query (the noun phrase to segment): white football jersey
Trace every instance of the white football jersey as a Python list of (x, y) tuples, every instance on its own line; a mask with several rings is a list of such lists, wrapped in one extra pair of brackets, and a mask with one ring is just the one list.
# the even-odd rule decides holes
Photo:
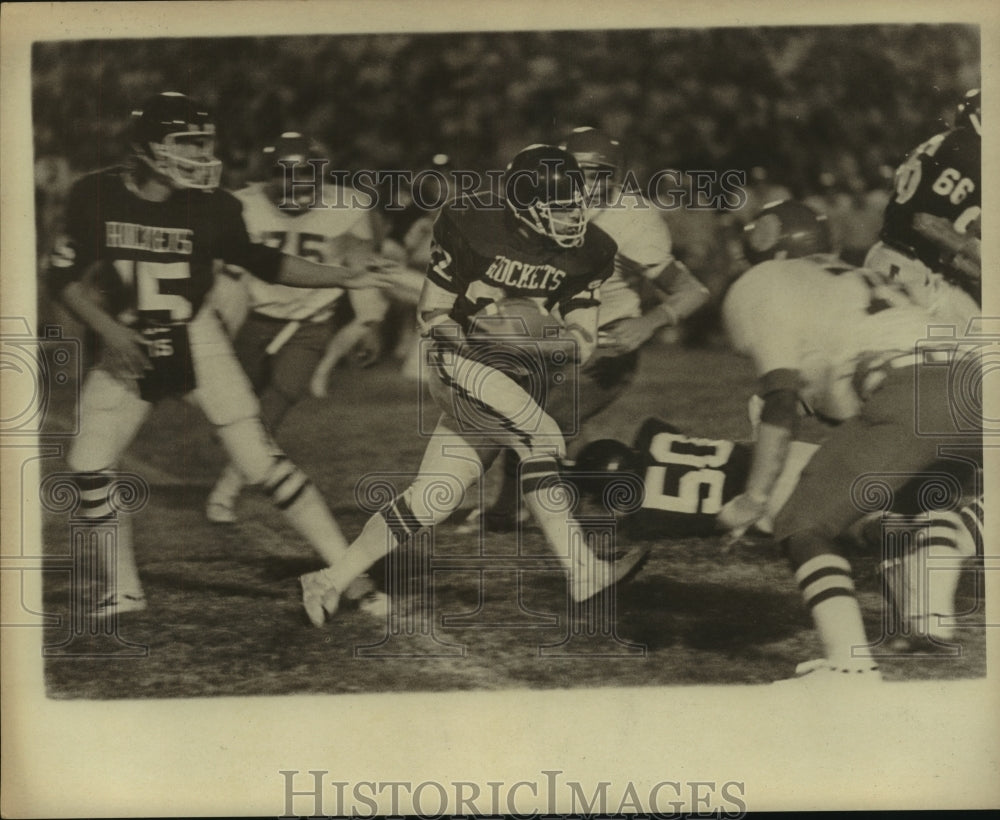
[[(841, 420), (854, 416), (861, 406), (855, 380), (861, 370), (915, 352), (921, 340), (930, 345), (930, 327), (936, 323), (932, 316), (877, 272), (844, 264), (830, 256), (815, 256), (798, 259), (765, 262), (749, 270), (732, 285), (723, 302), (723, 317), (730, 340), (737, 351), (752, 357), (759, 377), (775, 369), (798, 370), (804, 383), (799, 396), (813, 410), (826, 417)], [(948, 344), (935, 338), (935, 347)]]
[(610, 207), (595, 209), (589, 219), (612, 237), (618, 246), (612, 275), (600, 286), (599, 322), (602, 327), (621, 319), (641, 316), (640, 298), (634, 284), (641, 277), (655, 279), (674, 258), (672, 252), (672, 241), (669, 229), (658, 210), (647, 201), (627, 193), (617, 202), (611, 197)]
[[(235, 194), (244, 206), (243, 214), (248, 232), (253, 240), (279, 249), (286, 253), (330, 265), (344, 264), (348, 255), (363, 250), (373, 252), (374, 238), (369, 210), (371, 200), (362, 194), (343, 187), (334, 197), (329, 191), (324, 194), (327, 201), (337, 203), (339, 207), (317, 207), (294, 216), (279, 209), (268, 196), (263, 184), (255, 182)], [(270, 317), (289, 320), (325, 321), (332, 313), (333, 305), (345, 292), (340, 288), (309, 289), (268, 283), (252, 276), (243, 276), (249, 294), (251, 310)], [(359, 203), (350, 206), (339, 203)]]

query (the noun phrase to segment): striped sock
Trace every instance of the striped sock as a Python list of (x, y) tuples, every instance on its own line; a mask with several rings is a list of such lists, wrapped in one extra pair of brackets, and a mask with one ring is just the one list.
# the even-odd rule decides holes
[(289, 523), (303, 536), (328, 564), (333, 564), (342, 557), (347, 547), (347, 542), (320, 493), (305, 474), (294, 465), (287, 457), (282, 455), (276, 458), (263, 483), (263, 488), (277, 508), (282, 511)]
[(859, 606), (855, 595), (850, 564), (843, 557), (830, 553), (822, 553), (809, 559), (795, 570), (795, 579), (824, 646), (826, 659), (833, 665), (848, 667), (855, 666), (854, 647), (865, 647), (868, 643)]

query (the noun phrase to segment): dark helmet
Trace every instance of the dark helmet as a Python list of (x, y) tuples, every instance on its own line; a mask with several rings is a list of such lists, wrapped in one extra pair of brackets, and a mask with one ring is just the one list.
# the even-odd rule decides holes
[(560, 142), (559, 147), (573, 154), (579, 165), (585, 170), (589, 168), (609, 168), (617, 175), (624, 170), (625, 164), (624, 152), (620, 142), (602, 131), (592, 127), (579, 127), (574, 129)]
[(956, 127), (966, 127), (972, 129), (981, 136), (981, 94), (980, 89), (976, 88), (966, 92), (962, 101), (957, 107), (955, 121)]
[(781, 200), (767, 204), (743, 230), (743, 248), (746, 259), (753, 265), (772, 259), (796, 258), (819, 253), (832, 253), (833, 245), (827, 217), (803, 203), (792, 200)]
[(586, 444), (580, 451), (570, 474), (571, 477), (583, 493), (597, 497), (602, 495), (609, 482), (614, 480), (616, 474), (624, 474), (641, 475), (643, 468), (642, 459), (639, 452), (622, 442), (612, 439), (599, 439)]
[(561, 247), (575, 247), (583, 244), (587, 222), (583, 198), (583, 174), (573, 155), (563, 149), (549, 145), (532, 145), (519, 152), (508, 165), (504, 181), (504, 192), (507, 205), (516, 218), (532, 230), (548, 238)]
[(209, 190), (218, 186), (221, 175), (221, 162), (214, 155), (216, 129), (214, 121), (205, 107), (183, 94), (176, 92), (164, 92), (151, 98), (138, 110), (132, 111), (131, 140), (135, 155), (158, 174), (167, 178), (177, 187)]
[(325, 152), (319, 144), (297, 131), (285, 131), (274, 143), (263, 149), (265, 166), (270, 178), (268, 190), (272, 200), (283, 210), (292, 214), (303, 213), (311, 206), (322, 201), (322, 185), (325, 169), (324, 162), (309, 162), (325, 159)]

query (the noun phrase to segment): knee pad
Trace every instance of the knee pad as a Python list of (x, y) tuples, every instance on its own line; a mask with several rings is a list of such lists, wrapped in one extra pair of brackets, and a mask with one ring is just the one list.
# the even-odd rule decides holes
[(248, 484), (262, 485), (268, 477), (278, 458), (286, 458), (265, 430), (259, 418), (250, 417), (216, 428), (217, 435), (224, 446), (231, 461), (243, 475)]
[(797, 571), (817, 556), (836, 555), (833, 543), (833, 539), (818, 529), (811, 528), (800, 530), (784, 537), (779, 542), (793, 570)]

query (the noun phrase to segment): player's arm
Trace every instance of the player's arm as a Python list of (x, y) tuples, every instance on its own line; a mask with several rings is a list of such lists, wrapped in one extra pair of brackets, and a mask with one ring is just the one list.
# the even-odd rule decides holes
[(721, 528), (740, 535), (765, 514), (772, 493), (785, 468), (798, 423), (800, 371), (789, 368), (778, 368), (769, 371), (761, 377), (757, 394), (764, 400), (751, 465), (744, 492), (730, 500), (718, 514), (717, 523)]
[(442, 338), (460, 340), (465, 337), (462, 327), (451, 315), (460, 291), (458, 264), (455, 257), (460, 254), (461, 238), (453, 228), (447, 210), (440, 213), (434, 224), (431, 245), (431, 254), (417, 307), (417, 322), (420, 335), (425, 338)]
[(122, 324), (103, 306), (103, 297), (96, 283), (102, 268), (112, 263), (99, 260), (94, 239), (103, 229), (93, 209), (94, 192), (86, 188), (91, 178), (85, 178), (73, 186), (67, 199), (63, 233), (57, 241), (50, 257), (45, 279), (50, 293), (101, 339), (103, 351), (103, 364), (115, 374), (125, 377), (138, 378), (150, 365), (146, 352), (146, 343), (141, 334)]
[(391, 287), (395, 284), (394, 269), (398, 267), (397, 263), (371, 256), (360, 262), (351, 261), (348, 265), (327, 265), (284, 253), (264, 244), (251, 242), (242, 215), (242, 204), (230, 195), (220, 191), (217, 206), (220, 223), (218, 243), (214, 256), (244, 268), (253, 275), (266, 281), (295, 287), (312, 288), (353, 288)]
[(603, 249), (603, 262), (598, 263), (595, 278), (582, 289), (560, 297), (556, 303), (565, 327), (563, 334), (575, 341), (577, 348), (577, 360), (579, 364), (586, 364), (597, 350), (599, 325), (600, 285), (612, 275), (614, 258), (618, 246), (607, 237), (607, 243)]
[(941, 258), (954, 270), (970, 281), (977, 282), (981, 281), (981, 240), (971, 232), (960, 233), (948, 219), (919, 211), (913, 218), (913, 226), (915, 231), (935, 244), (941, 253)]
[[(93, 289), (82, 279), (66, 282), (60, 292), (60, 299), (69, 310), (99, 336), (102, 343), (102, 364), (114, 374), (126, 378), (138, 378), (151, 366), (146, 352), (148, 343), (139, 332), (121, 323), (103, 308)], [(104, 262), (93, 262), (84, 275), (85, 280)]]
[(760, 377), (757, 392), (763, 402), (752, 462), (744, 492), (729, 501), (718, 514), (718, 526), (739, 535), (766, 513), (767, 502), (784, 467), (798, 426), (801, 377), (797, 365), (797, 352), (787, 347), (787, 328), (797, 315), (783, 310), (773, 288), (764, 287), (759, 268), (756, 277), (751, 273), (738, 280), (731, 288), (723, 304), (723, 319), (729, 339), (736, 351), (750, 356)]
[(662, 328), (678, 325), (708, 301), (710, 293), (682, 262), (674, 257), (672, 249), (672, 238), (666, 224), (657, 212), (650, 210), (636, 212), (642, 218), (640, 234), (630, 237), (624, 247), (618, 247), (622, 266), (632, 270), (643, 280), (650, 283), (658, 304), (641, 316), (621, 322), (615, 329), (615, 336), (619, 345), (626, 351), (638, 348)]

